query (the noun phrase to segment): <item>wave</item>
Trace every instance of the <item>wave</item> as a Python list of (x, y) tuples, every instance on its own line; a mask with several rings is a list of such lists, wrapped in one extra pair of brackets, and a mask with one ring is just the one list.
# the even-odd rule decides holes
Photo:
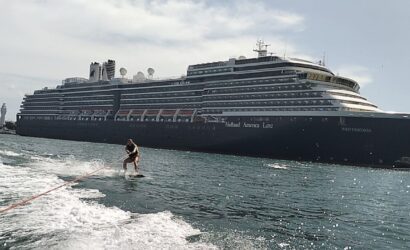
[(283, 164), (274, 163), (272, 164), (267, 164), (267, 166), (272, 168), (279, 169), (288, 169), (288, 166)]
[[(92, 200), (105, 196), (97, 189), (74, 189), (70, 186), (66, 186), (38, 199), (27, 205), (9, 211), (2, 215), (2, 225), (0, 229), (0, 244), (5, 247), (36, 249), (52, 248), (63, 249), (200, 249), (216, 248), (215, 246), (199, 242), (187, 242), (186, 237), (202, 233), (183, 220), (175, 217), (170, 211), (148, 214), (137, 214), (125, 211), (115, 207), (107, 207)], [(65, 183), (55, 175), (46, 172), (34, 171), (29, 168), (0, 165), (0, 206), (5, 206), (5, 200), (9, 204)]]
[(6, 156), (10, 156), (14, 157), (21, 156), (22, 154), (14, 152), (15, 151), (4, 150), (0, 150), (0, 155)]

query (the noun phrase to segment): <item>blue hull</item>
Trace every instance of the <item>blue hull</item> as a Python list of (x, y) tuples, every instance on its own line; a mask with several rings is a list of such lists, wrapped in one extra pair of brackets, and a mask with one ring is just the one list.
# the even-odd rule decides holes
[(139, 145), (148, 147), (230, 154), (293, 160), (313, 161), (320, 162), (394, 168), (402, 158), (410, 156), (410, 121), (398, 119), (353, 117), (302, 117), (282, 117), (257, 118), (239, 117), (232, 118), (225, 123), (191, 123), (157, 122), (110, 121), (25, 120), (21, 119), (17, 121), (17, 135), (83, 141), (124, 144), (128, 138), (133, 138)]

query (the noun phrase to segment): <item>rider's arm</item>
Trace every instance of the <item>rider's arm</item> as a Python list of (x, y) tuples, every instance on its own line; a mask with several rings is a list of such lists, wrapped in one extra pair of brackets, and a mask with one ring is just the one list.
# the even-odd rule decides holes
[(134, 144), (134, 150), (130, 153), (136, 153), (138, 150), (138, 148), (136, 144)]

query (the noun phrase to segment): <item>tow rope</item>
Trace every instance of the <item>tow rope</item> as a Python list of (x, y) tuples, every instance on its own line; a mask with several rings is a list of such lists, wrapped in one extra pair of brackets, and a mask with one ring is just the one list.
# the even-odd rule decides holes
[(0, 213), (3, 213), (18, 207), (21, 206), (28, 204), (29, 202), (34, 200), (51, 192), (56, 190), (60, 188), (79, 181), (92, 175), (101, 170), (105, 168), (108, 168), (108, 166), (104, 166), (92, 172), (88, 173), (85, 174), (74, 179), (70, 181), (66, 181), (66, 182), (60, 185), (42, 193), (35, 195), (26, 199), (20, 201), (9, 206), (4, 209), (0, 209)]

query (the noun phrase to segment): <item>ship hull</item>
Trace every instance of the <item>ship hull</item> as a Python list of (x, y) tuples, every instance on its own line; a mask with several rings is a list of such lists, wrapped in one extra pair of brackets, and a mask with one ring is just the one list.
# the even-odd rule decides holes
[(120, 144), (124, 144), (128, 138), (133, 138), (139, 145), (148, 147), (198, 151), (217, 153), (242, 155), (280, 159), (310, 161), (365, 166), (394, 168), (402, 157), (410, 157), (410, 120), (385, 118), (347, 117), (288, 117), (233, 117), (223, 123), (194, 123), (113, 121), (24, 120), (20, 118), (17, 122), (17, 134), (25, 136)]

